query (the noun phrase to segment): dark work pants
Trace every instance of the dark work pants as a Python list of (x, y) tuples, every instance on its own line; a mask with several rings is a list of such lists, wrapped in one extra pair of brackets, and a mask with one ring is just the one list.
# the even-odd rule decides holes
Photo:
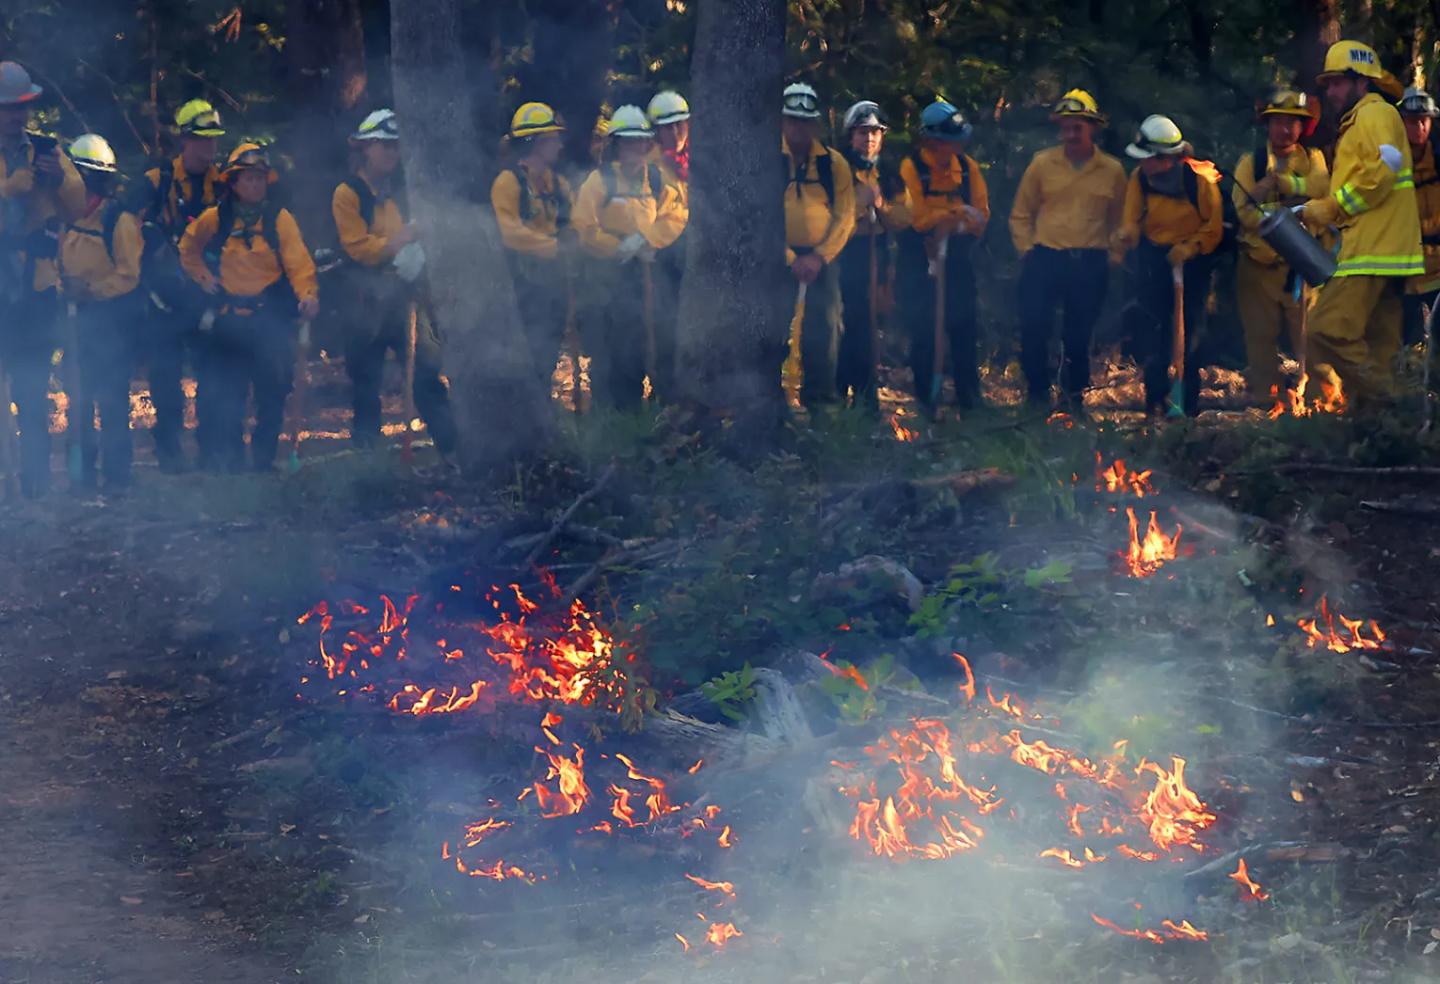
[[(117, 299), (79, 304), (76, 322), (81, 394), (69, 415), (71, 425), (79, 428), (85, 484), (95, 485), (98, 455), (107, 490), (119, 491), (130, 485), (133, 445), (130, 430), (130, 383), (136, 355), (136, 338), (143, 322), (145, 301), (138, 290)], [(100, 429), (97, 436), (95, 418), (98, 410)]]
[[(801, 403), (808, 409), (835, 402), (838, 349), (843, 320), (843, 305), (840, 283), (840, 270), (837, 264), (825, 264), (815, 281), (808, 286), (800, 324), (801, 385), (799, 394)], [(792, 275), (790, 281), (798, 292), (799, 285)]]
[[(587, 313), (585, 324), (593, 339), (586, 339), (590, 353), (592, 389), (595, 405), (630, 411), (639, 409), (643, 402), (647, 340), (644, 294), (645, 264), (637, 258), (624, 263), (613, 260), (591, 259), (586, 264), (584, 291)], [(658, 312), (652, 295), (652, 317)]]
[[(1418, 344), (1423, 341), (1424, 333), (1425, 309), (1440, 301), (1440, 291), (1420, 294), (1405, 294), (1403, 301), (1403, 342), (1406, 346)], [(1435, 317), (1440, 321), (1440, 312)], [(1434, 322), (1431, 329), (1434, 331)]]
[[(1137, 300), (1143, 316), (1143, 328), (1135, 342), (1143, 369), (1147, 413), (1163, 412), (1171, 386), (1168, 374), (1173, 348), (1174, 287), (1172, 269), (1167, 257), (1170, 247), (1142, 240), (1134, 253), (1135, 260)], [(1198, 412), (1200, 381), (1198, 350), (1206, 330), (1208, 296), (1213, 266), (1213, 257), (1199, 256), (1184, 265), (1185, 352), (1183, 384), (1183, 408), (1186, 415), (1195, 416)]]
[(686, 261), (687, 237), (683, 234), (672, 246), (657, 252), (652, 271), (654, 294), (652, 306), (653, 310), (655, 353), (651, 382), (652, 392), (656, 400), (668, 400), (673, 398), (675, 387), (680, 294)]
[[(929, 276), (923, 238), (917, 233), (909, 232), (900, 237), (900, 256), (897, 283), (901, 311), (910, 339), (910, 363), (914, 377), (915, 397), (922, 408), (933, 409), (932, 379), (945, 367), (936, 367), (934, 346), (936, 318), (937, 280)], [(950, 240), (945, 262), (946, 294), (943, 328), (948, 344), (958, 406), (965, 408), (977, 405), (980, 399), (975, 281), (970, 256), (970, 242), (960, 236)]]
[(542, 260), (510, 253), (512, 275), (519, 313), (535, 367), (547, 394), (552, 392), (554, 376), (565, 332), (568, 299), (566, 267), (560, 260)]
[(34, 498), (44, 494), (50, 487), (51, 438), (49, 432), (50, 403), (48, 395), (52, 361), (57, 345), (58, 320), (61, 312), (56, 293), (52, 290), (40, 293), (25, 292), (17, 301), (0, 308), (0, 354), (10, 378), (12, 400), (18, 411), (17, 420), (20, 431), (20, 484), (23, 495)]
[(213, 334), (215, 405), (215, 439), (216, 465), (233, 472), (244, 469), (244, 433), (247, 397), (253, 388), (255, 424), (250, 443), (253, 467), (261, 472), (273, 467), (284, 417), (285, 403), (293, 384), (295, 322), (287, 304), (281, 303), (271, 307), (262, 307), (249, 315), (230, 313), (217, 317)]
[(1022, 361), (1030, 402), (1049, 404), (1050, 392), (1049, 342), (1053, 332), (1054, 311), (1058, 303), (1062, 311), (1062, 334), (1061, 385), (1068, 396), (1079, 399), (1090, 380), (1089, 352), (1093, 330), (1101, 311), (1108, 279), (1108, 258), (1105, 250), (1056, 250), (1036, 245), (1025, 257), (1019, 282), (1018, 308), (1021, 322)]
[(853, 390), (855, 406), (878, 410), (878, 398), (876, 386), (877, 340), (872, 314), (871, 271), (873, 261), (876, 285), (885, 283), (888, 275), (889, 258), (888, 241), (884, 235), (856, 235), (851, 238), (838, 258), (843, 309), (843, 330), (840, 341), (836, 377), (836, 384), (841, 401)]
[(177, 310), (163, 311), (148, 303), (148, 312), (142, 356), (145, 360), (151, 400), (155, 410), (154, 440), (157, 458), (164, 464), (178, 463), (182, 456), (181, 437), (183, 433), (185, 400), (182, 385), (186, 348), (192, 348), (192, 363), (197, 379), (197, 420), (202, 418), (200, 403), (209, 396), (201, 382), (201, 359), (194, 347), (201, 311), (189, 306)]
[[(391, 351), (402, 368), (407, 356), (411, 303), (408, 293), (398, 285), (390, 285), (391, 290), (367, 289), (363, 281), (356, 284), (356, 295), (365, 302), (363, 308), (353, 311), (348, 321), (346, 340), (346, 368), (352, 384), (352, 439), (358, 447), (372, 447), (381, 434), (381, 393), (386, 355)], [(440, 348), (429, 317), (417, 317), (414, 374), (414, 404), (439, 453), (446, 456), (455, 450), (456, 436), (448, 390), (441, 376)], [(383, 278), (387, 274), (369, 274)]]

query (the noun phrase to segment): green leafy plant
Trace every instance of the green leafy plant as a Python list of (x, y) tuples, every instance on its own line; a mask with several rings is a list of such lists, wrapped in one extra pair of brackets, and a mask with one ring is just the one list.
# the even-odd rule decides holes
[(890, 681), (896, 675), (895, 656), (886, 652), (862, 669), (844, 660), (837, 660), (833, 664), (839, 672), (818, 681), (819, 690), (832, 700), (842, 722), (852, 725), (862, 724), (884, 711), (886, 703), (876, 695), (876, 689)]
[(725, 717), (735, 722), (742, 722), (749, 717), (748, 709), (756, 699), (753, 670), (748, 660), (740, 670), (725, 672), (701, 685), (701, 691), (718, 709)]
[(924, 598), (918, 610), (911, 616), (910, 623), (923, 638), (939, 634), (946, 628), (949, 615), (957, 608), (969, 608), (989, 611), (1005, 604), (1007, 599), (1020, 590), (1040, 591), (1052, 587), (1070, 583), (1072, 565), (1065, 561), (1053, 560), (1040, 567), (1021, 571), (1003, 570), (995, 553), (984, 553), (969, 562), (952, 565), (947, 582)]

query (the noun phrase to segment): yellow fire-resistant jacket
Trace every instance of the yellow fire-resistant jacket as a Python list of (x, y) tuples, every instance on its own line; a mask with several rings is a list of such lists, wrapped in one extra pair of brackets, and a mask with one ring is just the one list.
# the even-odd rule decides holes
[[(83, 181), (70, 159), (63, 152), (59, 155), (61, 175), (59, 187), (35, 189), (33, 165), (35, 150), (33, 143), (24, 148), (26, 165), (10, 173), (5, 162), (5, 155), (0, 152), (0, 242), (20, 239), (50, 227), (58, 239), (62, 225), (79, 219), (87, 210), (87, 196)], [(49, 290), (59, 285), (59, 272), (57, 259), (36, 257), (30, 288), (37, 292)], [(3, 228), (5, 214), (11, 210), (7, 207), (18, 199), (24, 200), (24, 221), (20, 229)], [(17, 262), (22, 270), (26, 263), (26, 251), (0, 251), (0, 263)]]
[[(517, 162), (513, 169), (503, 170), (494, 180), (491, 191), (491, 199), (501, 234), (503, 244), (507, 249), (527, 257), (545, 260), (555, 259), (558, 254), (558, 229), (569, 224), (573, 201), (572, 190), (567, 180), (550, 170), (531, 171), (524, 162)], [(520, 179), (517, 175), (524, 175), (524, 189)]]
[(156, 223), (168, 232), (173, 239), (177, 240), (193, 217), (217, 202), (217, 190), (223, 186), (218, 166), (212, 165), (202, 175), (191, 175), (185, 170), (181, 158), (176, 156), (165, 169), (169, 171), (169, 185), (164, 202), (156, 202), (162, 181), (162, 169), (158, 167), (149, 170), (144, 174), (152, 193), (147, 197), (145, 208), (140, 212), (144, 219)]
[[(1286, 153), (1283, 159), (1277, 158), (1275, 149), (1267, 143), (1267, 175), (1278, 175), (1278, 190), (1260, 202), (1262, 206), (1289, 207), (1300, 204), (1310, 198), (1320, 198), (1328, 195), (1330, 183), (1328, 170), (1322, 153), (1317, 149), (1307, 149), (1297, 144)], [(1278, 266), (1283, 261), (1258, 233), (1258, 227), (1265, 214), (1253, 204), (1249, 195), (1256, 183), (1254, 163), (1255, 154), (1251, 152), (1241, 156), (1234, 169), (1234, 187), (1232, 197), (1240, 227), (1238, 243), (1248, 259), (1265, 266)]]
[[(1330, 223), (1341, 227), (1341, 245), (1336, 276), (1417, 276), (1424, 272), (1411, 154), (1400, 113), (1384, 99), (1374, 92), (1366, 94), (1341, 120), (1329, 197), (1312, 197), (1306, 206), (1308, 226)], [(1400, 167), (1393, 169), (1382, 160), (1382, 152), (1399, 157)]]
[(1115, 157), (1096, 149), (1089, 160), (1077, 170), (1066, 156), (1063, 147), (1057, 146), (1036, 153), (1023, 175), (1011, 209), (1009, 227), (1016, 252), (1023, 256), (1037, 245), (1057, 250), (1086, 249), (1109, 249), (1111, 238), (1122, 217), (1126, 190), (1124, 167)]
[(381, 266), (394, 258), (400, 247), (392, 245), (389, 238), (402, 229), (404, 222), (398, 203), (390, 196), (380, 197), (372, 183), (362, 175), (357, 174), (352, 180), (363, 181), (375, 196), (372, 222), (367, 225), (360, 209), (360, 198), (349, 183), (342, 183), (336, 187), (332, 197), (332, 213), (341, 246), (349, 257), (357, 263), (367, 267)]
[[(877, 221), (871, 222), (870, 209), (861, 207), (859, 194), (855, 195), (856, 217), (853, 233), (855, 237), (868, 237), (909, 228), (911, 220), (911, 209), (908, 190), (902, 186), (898, 193), (882, 200), (882, 205), (875, 210)], [(865, 167), (851, 164), (856, 188), (863, 184), (877, 193), (880, 185), (879, 172), (881, 164)]]
[[(239, 215), (235, 217), (232, 228), (224, 233), (226, 238), (220, 252), (220, 285), (227, 294), (238, 297), (257, 297), (285, 276), (297, 297), (304, 301), (318, 296), (316, 267), (295, 220), (287, 209), (280, 208), (275, 217), (275, 229), (281, 252), (280, 258), (275, 256), (262, 233), (263, 218), (247, 229)], [(185, 231), (180, 244), (181, 265), (189, 276), (202, 286), (214, 282), (214, 277), (204, 259), (205, 246), (219, 233), (219, 207), (212, 207), (200, 215)], [(247, 248), (245, 241), (247, 231), (251, 240)]]
[(1425, 274), (1407, 282), (1407, 291), (1413, 293), (1427, 293), (1440, 288), (1440, 177), (1431, 145), (1427, 144), (1417, 150), (1412, 147), (1412, 156), (1414, 163), (1414, 177), (1422, 240)]
[[(798, 255), (797, 250), (813, 252), (827, 264), (833, 263), (843, 249), (854, 228), (855, 214), (853, 178), (851, 169), (840, 153), (814, 140), (806, 159), (797, 165), (787, 144), (782, 141), (786, 179), (784, 202), (786, 237), (786, 264), (792, 264)], [(833, 207), (821, 181), (819, 160), (828, 156), (834, 187)]]
[[(931, 232), (944, 218), (960, 216), (962, 220), (956, 231), (961, 235), (980, 236), (990, 214), (987, 185), (977, 162), (963, 153), (954, 155), (948, 166), (941, 166), (935, 156), (927, 150), (920, 150), (920, 156), (930, 173), (928, 190), (913, 159), (906, 157), (900, 164), (899, 173), (907, 189), (911, 204), (911, 227), (922, 235)], [(963, 184), (969, 184), (969, 204), (983, 215), (983, 220), (977, 225), (965, 214), (963, 197), (958, 193)]]
[(60, 247), (61, 271), (66, 295), (80, 301), (103, 301), (121, 297), (135, 290), (139, 283), (143, 246), (138, 219), (129, 211), (121, 211), (115, 222), (112, 241), (107, 245), (104, 236), (104, 219), (109, 202), (101, 199), (90, 213), (68, 226)]
[[(581, 246), (591, 257), (608, 258), (615, 256), (621, 241), (633, 233), (642, 234), (651, 248), (663, 249), (674, 243), (686, 226), (688, 215), (679, 188), (665, 181), (658, 165), (647, 160), (638, 179), (627, 178), (617, 163), (603, 164), (589, 175), (582, 184), (576, 200), (573, 222)], [(610, 168), (608, 185), (605, 170)]]
[[(1153, 192), (1147, 195), (1141, 187), (1141, 172), (1139, 168), (1132, 172), (1127, 188), (1121, 227), (1115, 240), (1119, 244), (1131, 248), (1142, 237), (1160, 246), (1192, 245), (1198, 255), (1207, 255), (1214, 252), (1223, 238), (1223, 202), (1217, 179), (1208, 176), (1214, 166), (1200, 162), (1206, 173), (1197, 168), (1196, 179), (1197, 202), (1193, 205), (1186, 195), (1172, 196)], [(1178, 167), (1192, 167), (1191, 160), (1179, 161)]]

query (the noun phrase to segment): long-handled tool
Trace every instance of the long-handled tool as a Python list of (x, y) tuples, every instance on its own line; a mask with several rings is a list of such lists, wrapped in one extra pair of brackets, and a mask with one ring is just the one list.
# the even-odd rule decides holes
[(1423, 436), (1431, 430), (1434, 408), (1430, 382), (1431, 368), (1431, 352), (1433, 337), (1433, 326), (1437, 310), (1440, 306), (1440, 295), (1436, 295), (1436, 299), (1429, 307), (1424, 322), (1423, 345), (1423, 361), (1422, 380), (1424, 417), (1419, 434)]
[[(879, 335), (879, 307), (878, 246), (877, 242), (880, 238), (877, 209), (872, 206), (869, 211), (871, 230), (869, 238), (868, 298), (869, 344), (866, 348), (866, 356), (873, 363), (864, 369), (865, 377), (871, 380), (872, 388), (876, 385), (872, 378), (876, 368), (873, 364)], [(861, 395), (857, 390), (855, 396), (856, 408), (861, 405)], [(846, 394), (842, 393), (842, 402)]]
[(658, 402), (657, 359), (656, 329), (654, 315), (653, 262), (641, 255), (638, 259), (642, 274), (642, 293), (643, 297), (642, 316), (645, 335), (644, 366), (646, 375), (649, 379), (652, 403)]
[(289, 429), (290, 441), (290, 451), (288, 459), (288, 469), (293, 473), (300, 469), (299, 451), (306, 418), (306, 403), (310, 381), (309, 364), (309, 353), (311, 341), (311, 322), (306, 320), (301, 322), (297, 340), (293, 390), (291, 396)]
[(412, 303), (409, 308), (404, 369), (404, 391), (403, 395), (404, 413), (404, 428), (402, 432), (402, 461), (409, 466), (413, 460), (413, 438), (412, 423), (416, 415), (414, 396), (415, 368), (417, 345), (418, 319), (418, 304)]
[(0, 363), (0, 469), (3, 469), (3, 487), (5, 499), (14, 499), (19, 493), (18, 471), (19, 454), (17, 444), (15, 418), (11, 408), (11, 396), (8, 369)]
[(1183, 264), (1172, 264), (1174, 304), (1172, 340), (1172, 354), (1168, 371), (1170, 383), (1166, 411), (1168, 417), (1182, 417), (1185, 412), (1184, 405), (1185, 347), (1186, 339), (1184, 309), (1184, 275)]
[(932, 407), (938, 407), (943, 391), (946, 350), (946, 339), (945, 324), (947, 299), (946, 294), (946, 264), (949, 236), (940, 239), (931, 268), (931, 273), (935, 280), (935, 314), (933, 332), (933, 358), (932, 377), (930, 381), (930, 402)]
[(1296, 398), (1297, 405), (1303, 406), (1308, 380), (1308, 333), (1309, 287), (1297, 273), (1296, 278), (1299, 288), (1299, 305), (1300, 303), (1298, 342), (1299, 352), (1296, 353), (1299, 369)]
[(78, 335), (78, 309), (74, 301), (66, 304), (62, 341), (63, 349), (61, 368), (62, 379), (67, 399), (66, 458), (67, 473), (72, 486), (77, 486), (84, 480), (84, 442), (83, 430), (93, 426), (93, 409), (84, 390), (80, 365)]

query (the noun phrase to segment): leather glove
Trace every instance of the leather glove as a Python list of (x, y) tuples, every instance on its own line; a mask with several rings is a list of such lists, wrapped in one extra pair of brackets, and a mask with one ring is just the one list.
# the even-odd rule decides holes
[(1189, 242), (1182, 242), (1173, 246), (1167, 254), (1167, 259), (1172, 266), (1182, 265), (1198, 255), (1199, 250), (1196, 244)]
[(617, 249), (617, 258), (623, 263), (635, 257), (641, 248), (645, 246), (647, 242), (644, 236), (639, 233), (633, 233), (622, 239)]
[(1335, 225), (1339, 217), (1340, 209), (1338, 202), (1331, 195), (1324, 198), (1312, 199), (1306, 202), (1301, 212), (1300, 217), (1307, 229), (1314, 233), (1322, 231), (1330, 226)]

